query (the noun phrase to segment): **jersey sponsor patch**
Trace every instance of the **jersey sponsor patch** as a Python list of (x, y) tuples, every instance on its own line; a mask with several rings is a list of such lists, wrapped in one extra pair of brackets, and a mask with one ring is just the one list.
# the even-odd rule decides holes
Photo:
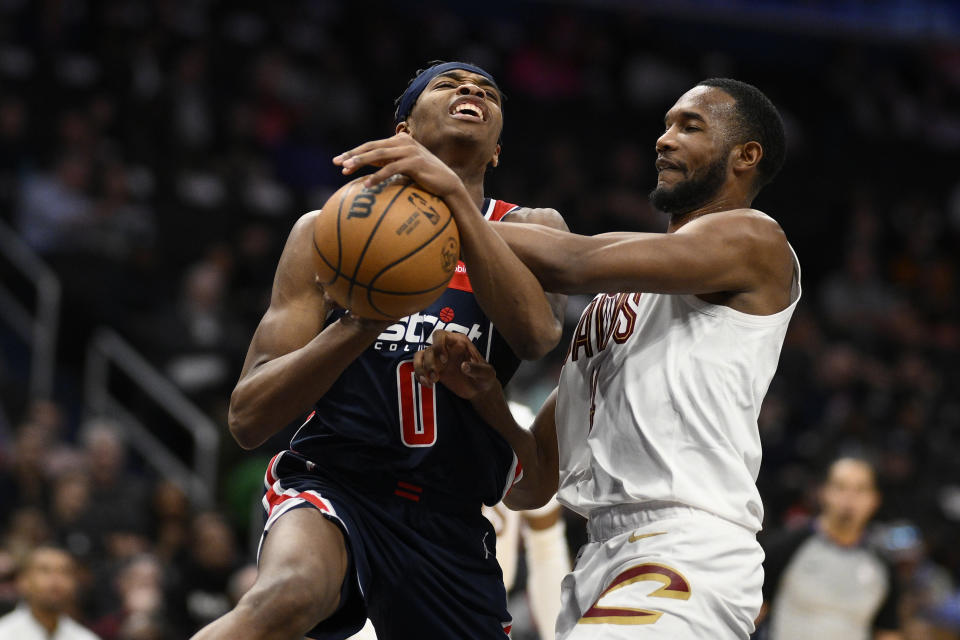
[(438, 315), (415, 313), (400, 319), (381, 333), (374, 344), (374, 350), (394, 352), (394, 351), (413, 352), (432, 344), (432, 335), (434, 331), (442, 329), (451, 332), (460, 333), (467, 336), (472, 342), (477, 343), (484, 335), (481, 323), (472, 323), (470, 327), (456, 322), (456, 311), (448, 305), (439, 311)]

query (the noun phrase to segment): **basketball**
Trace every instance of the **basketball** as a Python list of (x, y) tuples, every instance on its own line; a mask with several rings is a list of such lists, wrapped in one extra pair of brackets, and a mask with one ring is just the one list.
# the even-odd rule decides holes
[(455, 271), (460, 252), (459, 235), (455, 221), (444, 201), (403, 176), (397, 176), (368, 189), (358, 179), (346, 184), (330, 197), (314, 223), (315, 264), (319, 281), (332, 299), (358, 316), (373, 319), (396, 319), (426, 308), (443, 293)]

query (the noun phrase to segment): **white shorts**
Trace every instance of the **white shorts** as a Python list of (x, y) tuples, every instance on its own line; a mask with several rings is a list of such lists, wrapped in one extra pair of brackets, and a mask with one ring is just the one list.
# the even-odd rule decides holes
[(646, 503), (642, 505), (620, 505), (592, 513), (588, 525), (589, 541), (581, 550), (573, 571), (563, 579), (561, 611), (557, 623), (557, 640), (618, 639), (725, 640), (748, 639), (762, 604), (763, 552), (753, 532), (701, 510), (669, 503)]

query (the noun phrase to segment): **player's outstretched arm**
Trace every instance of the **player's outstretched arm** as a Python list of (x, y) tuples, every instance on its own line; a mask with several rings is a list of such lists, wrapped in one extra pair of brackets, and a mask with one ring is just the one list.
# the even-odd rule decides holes
[(292, 230), (281, 256), (275, 276), (270, 304), (252, 339), (239, 381), (231, 396), (228, 419), (230, 432), (243, 448), (256, 447), (303, 413), (330, 388), (345, 368), (370, 345), (387, 324), (359, 319), (348, 315), (323, 329), (329, 306), (316, 280), (311, 256), (313, 225), (317, 212), (311, 212), (301, 217)]
[(439, 382), (459, 396), (469, 400), (485, 422), (503, 436), (514, 450), (523, 469), (523, 478), (514, 485), (503, 501), (508, 507), (515, 510), (535, 509), (546, 504), (558, 489), (559, 461), (555, 416), (556, 389), (550, 396), (541, 409), (529, 430), (522, 428), (514, 419), (493, 367), (483, 359), (470, 340), (462, 334), (443, 331), (434, 331), (432, 346), (416, 353), (414, 359), (415, 371), (421, 384), (429, 386)]
[(667, 234), (622, 232), (585, 236), (539, 227), (504, 224), (495, 227), (511, 248), (539, 279), (547, 290), (569, 293), (595, 293), (599, 291), (637, 291), (678, 294), (704, 294), (718, 292), (748, 292), (776, 282), (778, 289), (792, 277), (793, 264), (785, 236), (776, 221), (755, 210), (742, 209), (712, 213), (689, 222), (674, 233)]
[[(367, 142), (336, 157), (334, 161), (348, 176), (366, 164), (381, 168), (366, 178), (365, 186), (372, 186), (396, 174), (404, 174), (444, 200), (455, 217), (460, 233), (463, 260), (467, 266), (473, 292), (484, 311), (517, 355), (523, 359), (539, 359), (557, 345), (562, 333), (563, 299), (549, 300), (537, 279), (485, 220), (456, 173), (410, 135), (401, 133), (387, 139)], [(555, 210), (527, 210), (517, 219), (566, 230), (566, 225)]]

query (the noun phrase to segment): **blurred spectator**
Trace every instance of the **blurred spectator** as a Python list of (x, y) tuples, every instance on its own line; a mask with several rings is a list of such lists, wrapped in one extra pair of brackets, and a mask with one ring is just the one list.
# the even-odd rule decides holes
[(74, 250), (75, 234), (82, 233), (85, 227), (93, 221), (93, 204), (89, 195), (91, 180), (91, 157), (74, 152), (66, 152), (58, 159), (53, 172), (48, 174), (34, 174), (25, 181), (22, 189), (18, 217), (19, 228), (25, 240), (42, 255)]
[(76, 609), (75, 599), (77, 586), (76, 569), (73, 558), (60, 548), (42, 546), (32, 551), (27, 557), (17, 579), (17, 585), (23, 600), (15, 611), (0, 618), (0, 637), (19, 640), (96, 640), (97, 636), (76, 622), (68, 615)]
[(874, 259), (869, 250), (863, 247), (853, 247), (846, 256), (844, 271), (827, 279), (820, 291), (822, 306), (827, 319), (836, 327), (853, 332), (872, 332), (880, 329), (893, 305), (894, 299), (892, 291), (879, 277)]
[(165, 622), (169, 617), (165, 609), (165, 588), (163, 567), (158, 558), (149, 554), (140, 554), (130, 558), (118, 572), (113, 583), (113, 600), (116, 604), (110, 612), (95, 623), (92, 628), (105, 640), (130, 640), (136, 638), (145, 640), (152, 637), (163, 638), (167, 633), (169, 625)]
[(90, 503), (87, 511), (91, 520), (99, 525), (103, 541), (113, 554), (125, 557), (141, 551), (147, 521), (147, 492), (145, 483), (127, 470), (127, 448), (116, 425), (106, 420), (93, 420), (85, 425), (80, 435), (91, 483)]
[(152, 499), (152, 514), (153, 520), (151, 528), (154, 536), (154, 549), (161, 561), (169, 563), (182, 554), (188, 541), (189, 530), (191, 515), (189, 502), (186, 494), (181, 488), (171, 481), (161, 481), (154, 487)]
[(90, 508), (91, 500), (91, 484), (87, 471), (82, 468), (63, 473), (55, 478), (53, 486), (50, 513), (55, 540), (77, 558), (87, 558), (94, 552), (98, 527)]
[(865, 539), (866, 527), (880, 503), (874, 468), (862, 459), (840, 458), (830, 465), (821, 493), (822, 512), (815, 522), (798, 530), (768, 538), (764, 544), (764, 599), (770, 613), (769, 640), (816, 639), (821, 640), (901, 640), (897, 583), (891, 569)]
[(221, 514), (214, 512), (204, 512), (194, 518), (191, 529), (191, 537), (186, 556), (181, 565), (180, 588), (180, 613), (186, 627), (195, 631), (230, 610), (229, 589), (232, 577), (239, 567), (241, 559), (237, 549), (235, 537), (226, 520)]

